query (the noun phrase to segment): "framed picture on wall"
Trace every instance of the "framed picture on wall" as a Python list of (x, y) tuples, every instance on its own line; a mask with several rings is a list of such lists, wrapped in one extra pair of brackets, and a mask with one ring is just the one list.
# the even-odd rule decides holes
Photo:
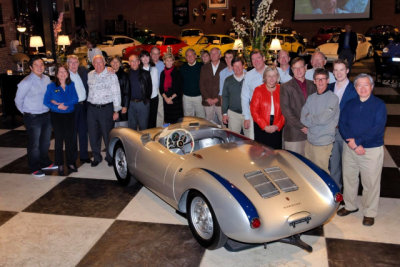
[(227, 9), (228, 7), (228, 0), (208, 0), (208, 7), (211, 9)]
[(395, 0), (395, 13), (400, 13), (400, 0)]

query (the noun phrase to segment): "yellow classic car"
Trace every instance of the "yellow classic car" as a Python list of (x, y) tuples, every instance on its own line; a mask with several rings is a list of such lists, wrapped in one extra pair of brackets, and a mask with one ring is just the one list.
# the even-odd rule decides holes
[(188, 45), (192, 45), (196, 44), (199, 39), (204, 35), (203, 31), (199, 29), (183, 29), (181, 33), (181, 37), (180, 39), (186, 43)]
[(300, 55), (304, 53), (305, 51), (305, 47), (303, 43), (303, 40), (300, 40), (297, 35), (293, 34), (275, 33), (268, 33), (267, 35), (266, 33), (265, 45), (269, 47), (271, 43), (274, 38), (278, 38), (280, 41), (282, 49), (288, 52), (296, 53)]
[(182, 48), (180, 52), (180, 56), (184, 58), (186, 50), (190, 48), (194, 50), (196, 53), (197, 57), (200, 57), (201, 50), (205, 50), (209, 51), (213, 48), (216, 47), (220, 49), (222, 57), (226, 51), (234, 48), (235, 43), (235, 39), (227, 35), (213, 34), (208, 34), (203, 36), (202, 36), (196, 44), (185, 47)]

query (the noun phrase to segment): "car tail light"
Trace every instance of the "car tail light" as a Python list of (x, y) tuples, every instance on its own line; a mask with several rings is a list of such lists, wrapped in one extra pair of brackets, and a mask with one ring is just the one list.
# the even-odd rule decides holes
[(261, 223), (259, 219), (260, 218), (253, 218), (251, 222), (251, 228), (255, 229), (260, 227)]
[(335, 198), (335, 202), (338, 203), (342, 201), (343, 201), (343, 197), (341, 193), (336, 193)]
[(123, 56), (126, 52), (126, 49), (123, 49), (122, 52)]

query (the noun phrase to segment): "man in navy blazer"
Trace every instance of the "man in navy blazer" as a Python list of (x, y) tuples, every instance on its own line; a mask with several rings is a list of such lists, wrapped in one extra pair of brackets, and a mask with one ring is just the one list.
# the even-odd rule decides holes
[[(358, 97), (357, 93), (353, 84), (349, 80), (347, 77), (349, 70), (349, 68), (346, 60), (339, 59), (333, 62), (333, 73), (336, 79), (336, 83), (329, 84), (328, 89), (334, 92), (338, 96), (340, 105), (340, 111), (342, 111), (346, 103), (350, 100)], [(330, 158), (329, 167), (331, 177), (333, 178), (340, 188), (342, 188), (342, 154), (344, 141), (339, 132), (337, 127), (335, 135), (335, 140), (333, 144), (332, 153)]]
[[(78, 97), (78, 102), (75, 106), (75, 129), (74, 142), (76, 147), (78, 142), (77, 138), (79, 137), (79, 145), (80, 163), (91, 163), (88, 152), (88, 138), (87, 115), (87, 105), (86, 101), (88, 93), (88, 70), (84, 67), (79, 65), (79, 58), (75, 55), (68, 55), (67, 62), (71, 79), (74, 82)], [(77, 156), (77, 151), (74, 157), (76, 162)]]

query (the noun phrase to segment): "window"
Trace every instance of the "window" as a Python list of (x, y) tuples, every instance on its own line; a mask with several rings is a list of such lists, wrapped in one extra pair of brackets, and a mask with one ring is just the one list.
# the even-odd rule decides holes
[(165, 43), (165, 45), (172, 45), (180, 43), (180, 40), (173, 38), (166, 38)]
[(226, 37), (222, 37), (221, 40), (221, 44), (229, 44), (234, 43), (234, 40), (230, 38)]

